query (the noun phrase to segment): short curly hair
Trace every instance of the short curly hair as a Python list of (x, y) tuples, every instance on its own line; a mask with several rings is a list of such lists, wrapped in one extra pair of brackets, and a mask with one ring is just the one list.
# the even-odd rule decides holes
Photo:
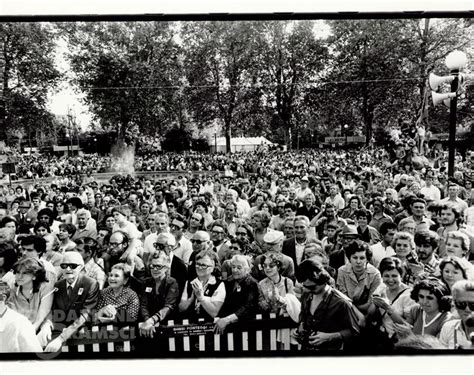
[(416, 282), (412, 290), (410, 295), (412, 299), (417, 303), (419, 299), (419, 294), (420, 290), (426, 290), (435, 296), (437, 300), (439, 307), (439, 312), (447, 312), (451, 310), (451, 298), (450, 293), (448, 289), (444, 283), (438, 279), (433, 277), (429, 277), (422, 280)]

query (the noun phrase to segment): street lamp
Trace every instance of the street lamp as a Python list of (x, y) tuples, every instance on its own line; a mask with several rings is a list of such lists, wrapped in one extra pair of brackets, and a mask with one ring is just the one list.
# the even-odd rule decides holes
[(348, 133), (347, 135), (349, 125), (347, 124), (345, 124), (344, 126), (345, 140), (345, 144), (347, 150), (348, 138)]
[(433, 74), (430, 75), (429, 83), (432, 90), (437, 90), (442, 83), (451, 82), (450, 92), (445, 94), (439, 94), (435, 92), (432, 92), (433, 104), (436, 105), (443, 102), (447, 105), (449, 101), (450, 110), (449, 125), (448, 160), (448, 176), (452, 177), (454, 173), (455, 157), (455, 148), (456, 126), (457, 117), (456, 113), (457, 109), (457, 93), (461, 79), (461, 84), (463, 78), (460, 72), (467, 63), (467, 57), (465, 53), (461, 51), (454, 51), (447, 55), (445, 62), (450, 72), (450, 76), (444, 77), (439, 77)]

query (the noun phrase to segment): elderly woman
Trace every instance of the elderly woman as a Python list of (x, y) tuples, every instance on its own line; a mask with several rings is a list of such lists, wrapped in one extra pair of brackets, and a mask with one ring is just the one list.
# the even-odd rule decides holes
[(226, 297), (224, 303), (218, 315), (219, 319), (217, 320), (215, 329), (216, 333), (222, 334), (229, 324), (239, 321), (244, 321), (253, 318), (257, 310), (259, 293), (257, 281), (250, 275), (251, 266), (250, 261), (245, 255), (234, 255), (231, 260), (232, 272), (232, 280), (225, 281)]
[(359, 334), (359, 325), (353, 312), (353, 308), (349, 299), (337, 290), (328, 285), (331, 277), (322, 264), (312, 258), (304, 261), (300, 264), (300, 268), (303, 291), (301, 299), (301, 306), (300, 323), (295, 338), (301, 343), (303, 350), (340, 350), (355, 336)]
[(339, 268), (337, 275), (337, 279), (336, 283), (337, 289), (349, 297), (357, 308), (364, 314), (368, 309), (371, 304), (371, 297), (375, 290), (379, 287), (382, 282), (380, 272), (373, 266), (369, 263), (372, 256), (372, 252), (368, 244), (359, 241), (355, 241), (345, 248), (346, 257), (349, 259), (349, 263)]
[(411, 288), (402, 282), (402, 277), (404, 273), (404, 269), (400, 259), (392, 257), (382, 259), (379, 266), (379, 270), (382, 276), (383, 283), (374, 292), (371, 299), (373, 304), (369, 309), (369, 314), (372, 321), (378, 321), (380, 331), (384, 332), (383, 337), (388, 341), (376, 343), (378, 344), (391, 346), (396, 340), (397, 325), (404, 325), (407, 316), (415, 303), (410, 296)]
[(15, 277), (14, 284), (10, 285), (12, 292), (7, 303), (9, 307), (27, 317), (34, 327), (37, 332), (51, 310), (53, 299), (53, 285), (49, 283), (46, 277), (46, 272), (44, 267), (37, 259), (24, 257), (17, 262), (13, 267)]
[(102, 323), (118, 322), (119, 323), (133, 323), (137, 320), (140, 307), (140, 302), (137, 294), (131, 289), (127, 285), (131, 275), (131, 268), (128, 264), (122, 263), (116, 263), (110, 270), (108, 278), (108, 287), (100, 291), (98, 302), (96, 307), (97, 311), (95, 318)]
[(163, 251), (158, 251), (151, 255), (148, 266), (152, 277), (145, 280), (141, 300), (140, 310), (143, 323), (140, 328), (140, 333), (146, 337), (152, 337), (155, 332), (155, 326), (161, 322), (167, 320), (176, 309), (179, 297), (179, 289), (178, 284), (175, 279), (169, 276), (169, 272), (171, 264), (170, 257)]
[(225, 284), (219, 278), (219, 262), (216, 253), (210, 250), (204, 250), (197, 254), (195, 258), (195, 264), (197, 277), (193, 280), (186, 282), (179, 306), (179, 310), (183, 316), (193, 322), (197, 322), (201, 317), (208, 321), (213, 321), (219, 312), (225, 300), (226, 294)]

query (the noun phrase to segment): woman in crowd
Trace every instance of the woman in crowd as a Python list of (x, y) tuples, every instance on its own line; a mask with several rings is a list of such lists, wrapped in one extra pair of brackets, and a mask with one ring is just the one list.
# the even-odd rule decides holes
[(288, 299), (285, 298), (288, 293), (294, 295), (294, 285), (292, 280), (286, 277), (281, 275), (282, 265), (281, 254), (275, 253), (268, 253), (261, 256), (260, 260), (260, 264), (263, 269), (266, 276), (267, 277), (259, 282), (260, 297), (259, 298), (259, 305), (260, 309), (266, 312), (275, 313), (281, 315), (287, 311)]
[(380, 286), (382, 282), (380, 272), (373, 266), (369, 263), (372, 257), (372, 252), (368, 244), (360, 241), (355, 241), (345, 248), (346, 257), (349, 259), (349, 263), (339, 268), (336, 281), (337, 289), (349, 297), (357, 308), (363, 313), (367, 312), (371, 303), (371, 297), (375, 290)]
[(411, 234), (412, 235), (414, 235), (416, 230), (416, 225), (415, 221), (411, 218), (405, 218), (401, 220), (400, 221), (398, 225), (398, 231), (401, 232), (407, 232)]
[(57, 220), (65, 224), (71, 224), (72, 222), (72, 218), (71, 213), (70, 215), (67, 205), (63, 202), (65, 201), (57, 201), (55, 205), (55, 210), (57, 214), (57, 217), (56, 215)]
[(263, 243), (264, 245), (263, 236), (267, 233), (269, 224), (271, 219), (270, 214), (260, 211), (256, 211), (251, 217), (250, 222), (253, 228), (254, 232), (254, 240), (252, 246), (256, 252), (260, 254), (263, 253)]
[(415, 251), (416, 247), (413, 236), (407, 232), (397, 232), (394, 236), (392, 242), (392, 246), (395, 252), (395, 257), (399, 259), (404, 269), (402, 276), (404, 282), (410, 285), (414, 284), (416, 276), (418, 275), (418, 268), (422, 269), (422, 267), (418, 261), (417, 256)]
[(347, 205), (342, 212), (340, 216), (341, 218), (346, 219), (350, 219), (355, 220), (355, 214), (357, 210), (364, 208), (360, 197), (356, 195), (352, 195), (349, 199), (347, 203)]
[(134, 323), (138, 318), (140, 303), (138, 296), (134, 291), (127, 286), (131, 275), (131, 267), (127, 264), (123, 263), (119, 263), (112, 266), (107, 281), (109, 286), (100, 291), (97, 307), (96, 305), (97, 312), (95, 317), (102, 323), (108, 323), (112, 322), (119, 323)]
[[(411, 297), (417, 304), (412, 307), (406, 318), (406, 334), (425, 335), (438, 336), (444, 323), (452, 319), (451, 311), (451, 297), (448, 288), (437, 278), (430, 277), (419, 281), (415, 284), (411, 292)], [(397, 332), (403, 337), (403, 328)]]
[(13, 267), (14, 275), (14, 282), (10, 286), (12, 292), (7, 303), (12, 309), (26, 316), (33, 325), (36, 331), (38, 331), (50, 312), (53, 300), (53, 285), (49, 283), (46, 277), (46, 272), (43, 265), (36, 259), (28, 258), (21, 258)]
[(446, 243), (445, 248), (447, 255), (453, 257), (453, 256), (461, 258), (466, 258), (469, 256), (470, 244), (470, 239), (466, 234), (461, 231), (451, 231), (446, 236)]
[(186, 282), (179, 306), (179, 310), (184, 318), (188, 319), (192, 322), (196, 322), (201, 318), (212, 322), (219, 312), (225, 300), (226, 294), (224, 283), (219, 277), (219, 262), (216, 253), (211, 250), (204, 250), (197, 254), (195, 260), (195, 264), (197, 277), (193, 280)]
[(459, 280), (463, 280), (472, 279), (472, 275), (470, 272), (472, 266), (469, 262), (464, 259), (456, 257), (445, 257), (441, 262), (439, 266), (441, 275), (440, 279), (444, 282), (448, 289), (450, 293), (454, 284)]
[(369, 309), (369, 320), (378, 323), (378, 329), (384, 333), (378, 337), (379, 341), (373, 344), (376, 346), (389, 347), (396, 342), (398, 325), (404, 325), (406, 318), (415, 302), (410, 298), (411, 288), (402, 282), (404, 270), (401, 260), (394, 257), (382, 259), (379, 266), (379, 270), (381, 274), (383, 282), (375, 291), (372, 296), (372, 301), (373, 305)]
[(141, 297), (140, 310), (143, 323), (140, 328), (141, 335), (148, 337), (153, 337), (156, 325), (167, 320), (175, 311), (178, 303), (179, 293), (179, 289), (176, 280), (169, 275), (171, 264), (170, 257), (163, 251), (157, 251), (152, 254), (149, 261), (148, 268), (152, 277), (145, 280), (143, 288), (143, 293)]
[(220, 334), (224, 333), (227, 326), (232, 323), (239, 321), (244, 321), (253, 317), (257, 310), (259, 293), (257, 281), (250, 275), (251, 265), (250, 261), (245, 255), (234, 255), (231, 260), (232, 272), (232, 279), (225, 282), (226, 296), (224, 303), (219, 313), (219, 318), (216, 323), (215, 332)]

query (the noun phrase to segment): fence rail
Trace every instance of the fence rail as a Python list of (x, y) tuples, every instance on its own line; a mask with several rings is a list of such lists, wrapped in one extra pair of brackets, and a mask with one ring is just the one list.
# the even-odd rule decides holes
[(201, 353), (232, 353), (284, 351), (298, 350), (298, 346), (292, 342), (291, 331), (296, 328), (297, 324), (287, 316), (277, 316), (273, 314), (264, 315), (258, 314), (253, 320), (232, 324), (228, 326), (225, 333), (221, 335), (214, 333), (214, 323), (201, 321), (193, 324), (186, 320), (178, 321), (170, 321), (165, 325), (158, 327), (154, 338), (144, 338), (139, 335), (138, 325), (121, 327), (112, 325), (84, 327), (79, 332), (66, 342), (62, 349), (62, 353), (101, 353), (128, 352), (137, 354), (144, 353), (160, 356), (171, 356), (175, 354), (191, 354), (195, 355)]

